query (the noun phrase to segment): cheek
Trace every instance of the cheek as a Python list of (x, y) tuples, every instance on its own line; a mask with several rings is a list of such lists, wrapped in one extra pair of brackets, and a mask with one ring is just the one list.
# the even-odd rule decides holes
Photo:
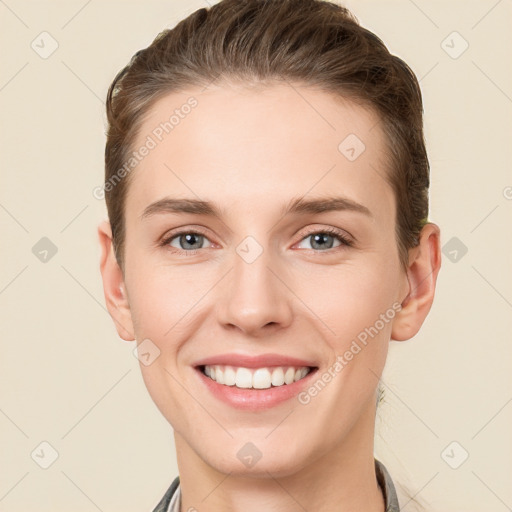
[(131, 315), (138, 343), (146, 343), (149, 339), (153, 345), (152, 352), (159, 354), (151, 363), (146, 365), (141, 357), (140, 369), (147, 390), (164, 417), (179, 428), (181, 420), (176, 417), (176, 411), (186, 409), (188, 396), (180, 385), (187, 377), (187, 369), (183, 369), (176, 363), (181, 349), (189, 337), (190, 321), (197, 320), (197, 313), (194, 307), (204, 293), (201, 281), (188, 278), (184, 269), (140, 264), (132, 267), (126, 274), (126, 286), (129, 291)]
[(321, 272), (302, 286), (300, 296), (315, 297), (314, 303), (307, 303), (321, 320), (317, 324), (326, 334), (324, 338), (330, 349), (330, 366), (319, 373), (318, 379), (327, 383), (315, 381), (302, 398), (305, 404), (311, 401), (315, 410), (315, 418), (305, 419), (304, 429), (310, 428), (310, 422), (329, 426), (324, 428), (325, 441), (339, 437), (341, 429), (346, 432), (367, 406), (375, 401), (375, 390), (385, 364), (393, 319), (399, 306), (394, 301), (396, 287), (392, 269), (386, 275), (370, 265), (363, 268), (340, 267), (332, 272), (325, 281)]
[(398, 277), (395, 269), (390, 268), (383, 272), (377, 263), (365, 265), (343, 265), (329, 269), (318, 269), (310, 273), (307, 279), (297, 280), (298, 297), (306, 297), (306, 304), (310, 312), (308, 317), (316, 316), (321, 322), (325, 328), (326, 336), (336, 353), (340, 353), (351, 341), (359, 336), (364, 339), (364, 333), (376, 326), (380, 336), (385, 336), (391, 329), (391, 321), (396, 311), (393, 306), (395, 300)]
[[(288, 300), (291, 308), (295, 310), (296, 317), (316, 324), (318, 329), (325, 333), (325, 338), (337, 354), (341, 353), (350, 342), (357, 337), (364, 338), (364, 334), (374, 326), (385, 335), (391, 328), (391, 322), (386, 322), (384, 326), (378, 319), (391, 310), (399, 277), (395, 268), (387, 268), (385, 263), (368, 258), (367, 264), (349, 262), (336, 266), (305, 264), (284, 273), (283, 277), (293, 293), (283, 293), (282, 300)], [(210, 302), (215, 293), (209, 293), (218, 281), (218, 272), (212, 271), (212, 267), (207, 265), (183, 265), (179, 266), (151, 265), (140, 263), (133, 266), (126, 275), (127, 287), (130, 292), (130, 307), (137, 340), (148, 338), (168, 354), (180, 349), (172, 343), (173, 339), (186, 339), (187, 332), (196, 329), (216, 305)], [(223, 298), (217, 295), (215, 301)]]
[(168, 345), (168, 341), (174, 337), (192, 317), (195, 308), (209, 287), (209, 277), (199, 272), (197, 267), (193, 273), (184, 266), (179, 267), (161, 266), (152, 266), (140, 264), (129, 275), (127, 271), (127, 287), (130, 291), (130, 308), (137, 339), (151, 338), (158, 345), (163, 344)]

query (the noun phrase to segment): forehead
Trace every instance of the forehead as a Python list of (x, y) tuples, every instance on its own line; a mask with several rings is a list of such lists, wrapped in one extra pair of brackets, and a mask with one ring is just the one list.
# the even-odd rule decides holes
[[(219, 85), (168, 94), (155, 103), (148, 113), (139, 131), (133, 149), (140, 154), (132, 176), (125, 212), (140, 215), (148, 204), (166, 195), (177, 197), (194, 197), (235, 205), (242, 205), (254, 211), (262, 206), (281, 208), (283, 200), (306, 194), (317, 195), (338, 193), (369, 206), (375, 216), (390, 214), (394, 204), (393, 193), (385, 179), (387, 156), (386, 142), (377, 115), (371, 110), (323, 91), (291, 83), (261, 87)], [(150, 149), (142, 152), (144, 145)]]

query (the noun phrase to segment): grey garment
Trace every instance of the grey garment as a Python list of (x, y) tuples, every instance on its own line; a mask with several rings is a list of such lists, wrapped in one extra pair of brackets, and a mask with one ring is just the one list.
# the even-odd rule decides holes
[(375, 459), (375, 467), (377, 480), (383, 492), (385, 503), (385, 512), (401, 512), (395, 487), (391, 477), (385, 466), (381, 462)]
[[(399, 503), (394, 485), (390, 475), (385, 466), (378, 460), (374, 458), (377, 481), (381, 488), (383, 493), (386, 506), (385, 512), (400, 512)], [(179, 484), (179, 477), (176, 477), (167, 491), (153, 512), (180, 512), (181, 504), (181, 494)]]

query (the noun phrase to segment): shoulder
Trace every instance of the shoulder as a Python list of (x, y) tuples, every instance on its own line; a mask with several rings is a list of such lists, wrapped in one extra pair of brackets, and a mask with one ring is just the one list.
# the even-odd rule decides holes
[(169, 505), (171, 500), (179, 486), (179, 476), (174, 479), (174, 480), (160, 501), (154, 509), (153, 512), (168, 512)]

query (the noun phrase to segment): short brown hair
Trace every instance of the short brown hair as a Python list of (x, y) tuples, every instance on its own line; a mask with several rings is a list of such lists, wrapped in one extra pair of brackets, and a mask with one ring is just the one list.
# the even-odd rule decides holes
[[(125, 68), (120, 71), (109, 88), (106, 102), (108, 126), (105, 154), (105, 182), (110, 183), (128, 159), (144, 117), (157, 100), (169, 93), (180, 91), (192, 86), (205, 86), (220, 78), (254, 84), (291, 81), (313, 86), (369, 107), (378, 114), (388, 143), (389, 169), (385, 177), (393, 189), (396, 200), (396, 238), (401, 267), (405, 270), (408, 265), (408, 250), (418, 244), (420, 232), (428, 218), (429, 164), (424, 141), (422, 97), (416, 76), (406, 63), (390, 53), (379, 37), (363, 27), (349, 10), (331, 2), (320, 0), (222, 0), (211, 7), (197, 10), (176, 25), (159, 33), (150, 46), (136, 53)], [(104, 192), (113, 235), (113, 244), (117, 260), (123, 270), (124, 257), (125, 223), (124, 206), (130, 179), (129, 175)]]

